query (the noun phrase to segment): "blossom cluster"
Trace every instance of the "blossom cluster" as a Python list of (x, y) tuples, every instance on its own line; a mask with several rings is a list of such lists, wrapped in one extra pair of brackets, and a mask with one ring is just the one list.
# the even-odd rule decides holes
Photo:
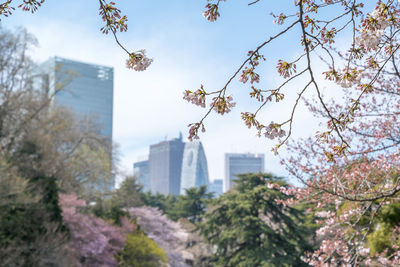
[(275, 15), (273, 14), (271, 15), (275, 18), (274, 23), (280, 25), (281, 25), (286, 21), (284, 20), (288, 17), (285, 14), (281, 13), (280, 15)]
[(289, 63), (285, 61), (281, 60), (279, 60), (276, 68), (278, 69), (278, 73), (284, 78), (288, 78), (289, 77), (294, 73), (296, 73), (296, 64), (292, 63)]
[(265, 134), (264, 132), (265, 137), (269, 138), (270, 139), (274, 139), (278, 137), (280, 138), (286, 135), (286, 134), (285, 130), (282, 129), (280, 124), (275, 123), (272, 121), (269, 125), (265, 127)]
[(246, 84), (250, 77), (250, 83), (259, 83), (260, 79), (260, 75), (254, 72), (254, 68), (250, 68), (246, 67), (243, 71), (242, 69), (242, 73), (239, 77), (239, 81)]
[(260, 60), (264, 60), (265, 62), (265, 57), (257, 51), (249, 51), (248, 54), (249, 58), (248, 59), (249, 63), (249, 67), (246, 66), (242, 71), (242, 73), (238, 78), (240, 82), (245, 83), (250, 79), (251, 84), (260, 82), (260, 76), (259, 74), (255, 72), (255, 68), (260, 64)]
[(248, 128), (251, 128), (253, 126), (257, 128), (259, 130), (260, 130), (264, 127), (256, 120), (256, 114), (247, 112), (242, 112), (241, 114), (241, 118), (244, 120), (245, 124)]
[(333, 75), (333, 78), (328, 78), (329, 79), (334, 79), (337, 84), (344, 88), (349, 88), (354, 86), (355, 85), (359, 85), (361, 80), (363, 77), (363, 73), (362, 71), (357, 69), (358, 68), (347, 68), (347, 67), (342, 70), (337, 72), (334, 71), (329, 74), (325, 74), (328, 76), (329, 75)]
[[(218, 10), (219, 2), (222, 1), (227, 1), (225, 0), (218, 0), (217, 3), (217, 4), (208, 3), (205, 7), (206, 9), (203, 13), (203, 17), (205, 17), (208, 21), (212, 22), (216, 21), (220, 14)], [(211, 0), (207, 0), (209, 1)]]
[(335, 28), (334, 27), (330, 30), (325, 29), (327, 28), (323, 28), (321, 31), (321, 41), (324, 43), (333, 44), (334, 42), (334, 37), (335, 37), (337, 32)]
[(200, 123), (196, 123), (190, 124), (188, 125), (189, 129), (189, 134), (188, 139), (191, 141), (198, 139), (199, 139), (198, 133), (201, 128), (202, 133), (203, 132), (205, 132), (205, 128), (203, 123), (201, 121)]
[(106, 3), (102, 0), (100, 2), (100, 11), (99, 13), (102, 18), (106, 23), (106, 25), (105, 26), (101, 28), (101, 31), (107, 35), (110, 30), (114, 33), (117, 31), (123, 32), (127, 31), (127, 17), (125, 16), (121, 16), (121, 10), (115, 7), (115, 3), (113, 2)]
[(23, 4), (22, 2), (18, 7), (18, 8), (22, 8), (23, 11), (31, 11), (29, 12), (34, 13), (45, 1), (46, 0), (23, 0)]
[(231, 110), (236, 104), (235, 102), (232, 102), (233, 99), (231, 95), (229, 95), (225, 97), (218, 96), (213, 98), (212, 101), (211, 105), (214, 110), (215, 111), (219, 114), (224, 115), (225, 113), (229, 113)]
[(356, 43), (367, 50), (377, 50), (380, 43), (385, 30), (390, 24), (388, 13), (384, 5), (380, 5), (372, 11), (363, 22), (363, 26), (360, 32), (360, 36), (356, 37)]
[(10, 7), (10, 2), (6, 2), (1, 4), (0, 5), (0, 16), (3, 15), (6, 17), (7, 17), (12, 14), (12, 10), (16, 9), (15, 8), (11, 6)]
[(193, 92), (189, 90), (185, 90), (184, 94), (183, 99), (188, 101), (195, 105), (197, 105), (204, 108), (206, 107), (205, 100), (206, 93), (202, 84), (199, 89), (194, 92)]
[(153, 61), (154, 60), (149, 58), (146, 56), (146, 52), (143, 48), (142, 50), (137, 51), (139, 52), (132, 53), (129, 55), (129, 59), (126, 62), (126, 67), (129, 69), (133, 69), (137, 71), (143, 71), (147, 69)]

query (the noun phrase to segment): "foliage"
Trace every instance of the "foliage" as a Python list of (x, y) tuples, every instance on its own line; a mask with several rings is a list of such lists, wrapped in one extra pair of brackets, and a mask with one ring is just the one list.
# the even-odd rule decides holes
[(169, 217), (174, 220), (178, 220), (180, 218), (187, 218), (190, 222), (195, 223), (199, 222), (206, 209), (206, 204), (208, 200), (212, 198), (213, 193), (207, 193), (207, 186), (202, 186), (198, 188), (190, 188), (185, 190), (185, 194), (178, 196), (178, 200), (174, 203), (172, 211), (170, 211)]
[(112, 199), (116, 202), (118, 206), (125, 208), (127, 208), (139, 206), (142, 204), (141, 197), (140, 193), (142, 189), (142, 185), (138, 184), (136, 178), (132, 176), (130, 176), (125, 178), (125, 179), (117, 190), (114, 191), (112, 195)]
[(207, 209), (203, 222), (199, 224), (200, 231), (208, 243), (216, 247), (216, 253), (211, 257), (211, 261), (214, 266), (301, 266), (306, 265), (300, 258), (303, 252), (312, 248), (306, 241), (310, 232), (303, 224), (303, 212), (293, 208), (283, 206), (277, 203), (276, 199), (286, 197), (282, 193), (271, 187), (269, 183), (277, 183), (286, 186), (282, 179), (268, 174), (247, 174), (238, 176), (234, 189), (215, 199)]
[(135, 232), (128, 235), (124, 246), (115, 257), (118, 263), (118, 266), (125, 267), (135, 266), (140, 267), (151, 267), (166, 266), (167, 258), (165, 252), (158, 246), (156, 242), (147, 237), (142, 231), (139, 230)]
[(129, 217), (129, 213), (122, 208), (117, 202), (110, 198), (97, 198), (95, 202), (91, 202), (94, 204), (85, 208), (86, 212), (86, 213), (93, 214), (98, 217), (103, 219), (113, 224), (120, 225), (121, 225), (122, 219), (125, 217)]
[[(20, 203), (15, 195), (11, 195), (6, 203), (0, 203), (1, 210), (0, 215), (0, 252), (2, 260), (11, 264), (31, 266), (39, 266), (46, 263), (50, 264), (54, 264), (60, 260), (67, 235), (66, 228), (63, 223), (58, 195), (59, 190), (55, 178), (46, 176), (40, 169), (34, 167), (42, 157), (42, 153), (35, 144), (28, 141), (24, 141), (16, 152), (12, 154), (8, 161), (10, 165), (15, 167), (15, 174), (25, 178), (27, 184), (23, 191), (17, 193), (21, 195), (36, 196), (30, 201)], [(50, 249), (59, 245), (61, 253), (55, 253)], [(30, 161), (20, 165), (19, 159), (30, 158)], [(1, 173), (6, 177), (7, 173)], [(43, 253), (48, 254), (44, 258)]]
[(186, 189), (186, 194), (177, 196), (172, 195), (154, 194), (150, 192), (142, 193), (141, 198), (144, 205), (158, 208), (171, 219), (175, 221), (181, 218), (185, 218), (193, 223), (197, 222), (201, 220), (201, 216), (205, 210), (206, 204), (208, 200), (212, 198), (213, 193), (207, 193), (207, 186), (202, 186), (198, 188), (192, 188)]
[[(370, 232), (367, 236), (367, 246), (372, 256), (382, 254), (388, 257), (388, 258), (392, 258), (400, 248), (400, 201), (380, 208), (379, 214), (376, 215), (376, 219), (373, 219), (372, 222), (373, 226)], [(370, 220), (366, 220), (366, 222), (370, 222)], [(389, 256), (394, 255), (391, 257)]]
[[(69, 262), (70, 258), (65, 247), (66, 241), (68, 237), (68, 233), (66, 228), (62, 221), (61, 210), (59, 206), (58, 189), (54, 178), (42, 176), (38, 176), (32, 178), (21, 184), (23, 191), (16, 193), (11, 191), (5, 201), (0, 201), (0, 256), (3, 264), (13, 266), (17, 265), (30, 266), (42, 266), (46, 264), (65, 263)], [(9, 177), (6, 172), (2, 172), (2, 177), (14, 179), (16, 177)], [(16, 181), (24, 181), (20, 179)]]
[[(110, 166), (103, 167), (102, 155), (109, 155), (109, 145), (101, 138), (95, 125), (87, 120), (79, 120), (69, 111), (49, 107), (51, 99), (46, 92), (33, 90), (32, 71), (34, 65), (27, 54), (30, 47), (36, 43), (35, 39), (24, 30), (19, 30), (13, 33), (0, 28), (0, 189), (0, 259), (5, 266), (37, 266), (58, 265), (71, 266), (71, 256), (67, 248), (68, 232), (64, 224), (58, 197), (59, 191), (75, 191), (84, 192), (87, 185), (101, 178), (109, 179), (110, 175)], [(84, 148), (91, 151), (78, 160)]]
[[(111, 145), (100, 133), (99, 128), (91, 118), (78, 118), (71, 111), (53, 106), (50, 109), (50, 103), (54, 95), (48, 95), (44, 87), (42, 91), (33, 87), (35, 77), (31, 70), (36, 68), (27, 54), (29, 48), (36, 44), (36, 39), (23, 30), (12, 33), (0, 27), (0, 94), (1, 98), (0, 105), (0, 135), (1, 145), (0, 156), (9, 162), (30, 179), (38, 174), (48, 177), (55, 177), (58, 186), (65, 191), (79, 191), (83, 193), (89, 189), (90, 185), (96, 182), (98, 192), (103, 184), (109, 186), (110, 174), (112, 169), (110, 165)], [(56, 94), (63, 89), (63, 85), (57, 85)]]
[(158, 193), (154, 194), (149, 191), (141, 194), (141, 199), (143, 203), (143, 205), (157, 208), (161, 210), (162, 212), (170, 217), (171, 215), (174, 219), (178, 218), (172, 214), (174, 214), (174, 207), (177, 201), (178, 201), (178, 197), (174, 195), (168, 194), (170, 195), (165, 195)]
[(141, 187), (136, 181), (135, 177), (127, 177), (124, 181), (119, 188), (110, 193), (107, 197), (98, 197), (93, 199), (92, 205), (85, 208), (87, 212), (91, 213), (98, 217), (117, 225), (121, 225), (123, 217), (130, 217), (126, 209), (132, 207), (139, 206), (142, 202), (140, 197)]
[(391, 250), (392, 243), (391, 236), (393, 229), (387, 225), (385, 224), (381, 224), (377, 225), (379, 226), (375, 231), (368, 235), (367, 239), (368, 241), (368, 245), (371, 255), (375, 255), (382, 252), (386, 249), (390, 248)]

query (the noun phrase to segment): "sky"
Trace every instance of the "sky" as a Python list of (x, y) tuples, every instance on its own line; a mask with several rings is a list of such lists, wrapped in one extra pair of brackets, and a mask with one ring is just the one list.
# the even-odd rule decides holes
[[(202, 15), (206, 1), (171, 0), (167, 1), (155, 0), (148, 1), (126, 0), (115, 1), (122, 12), (128, 16), (128, 32), (119, 34), (120, 41), (131, 51), (146, 49), (147, 53), (155, 61), (145, 72), (136, 72), (125, 68), (126, 54), (117, 46), (111, 35), (105, 35), (100, 32), (103, 23), (98, 13), (98, 1), (71, 0), (59, 1), (46, 1), (36, 13), (32, 14), (16, 10), (11, 17), (2, 19), (1, 25), (6, 28), (24, 27), (38, 38), (39, 46), (33, 50), (32, 57), (39, 62), (53, 56), (114, 67), (114, 98), (113, 141), (119, 144), (121, 162), (120, 167), (126, 174), (132, 174), (134, 163), (148, 153), (149, 145), (168, 139), (175, 138), (182, 132), (185, 139), (188, 135), (188, 124), (198, 121), (207, 111), (182, 100), (184, 89), (195, 90), (202, 84), (211, 91), (220, 89), (246, 58), (246, 54), (274, 34), (281, 30), (282, 26), (275, 25), (270, 13), (290, 12), (294, 1), (262, 1), (255, 5), (247, 6), (248, 1), (229, 1), (221, 3), (221, 18), (215, 22), (210, 24)], [(280, 159), (270, 151), (277, 141), (256, 137), (254, 132), (246, 127), (240, 117), (240, 112), (245, 111), (253, 112), (258, 108), (256, 100), (248, 98), (249, 88), (239, 83), (236, 78), (229, 90), (238, 106), (230, 113), (222, 116), (213, 112), (205, 122), (207, 131), (200, 136), (203, 144), (208, 162), (210, 180), (222, 179), (224, 175), (224, 153), (265, 153), (265, 170), (278, 175), (287, 176), (286, 170), (279, 164)], [(271, 88), (281, 82), (275, 70), (276, 63), (279, 58), (292, 58), (299, 53), (298, 38), (293, 31), (287, 34), (279, 41), (271, 44), (265, 52), (267, 61), (260, 69), (262, 77), (260, 86)], [(260, 114), (260, 119), (265, 123), (287, 119), (296, 94), (289, 94), (288, 100), (278, 105), (267, 105)], [(311, 135), (318, 123), (301, 105), (294, 124), (294, 138)], [(294, 90), (299, 87), (298, 83), (289, 85), (288, 90)]]

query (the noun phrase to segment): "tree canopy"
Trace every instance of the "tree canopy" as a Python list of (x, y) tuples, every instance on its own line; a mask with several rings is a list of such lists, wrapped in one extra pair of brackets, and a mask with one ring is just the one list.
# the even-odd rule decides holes
[(217, 248), (211, 259), (212, 266), (307, 266), (300, 258), (304, 251), (311, 250), (310, 239), (310, 230), (305, 226), (302, 211), (289, 207), (285, 207), (277, 203), (277, 199), (288, 198), (278, 190), (269, 188), (269, 183), (277, 183), (285, 187), (285, 182), (280, 178), (267, 174), (247, 174), (239, 175), (234, 188), (213, 201), (207, 208), (203, 222), (199, 224), (200, 232), (210, 244)]

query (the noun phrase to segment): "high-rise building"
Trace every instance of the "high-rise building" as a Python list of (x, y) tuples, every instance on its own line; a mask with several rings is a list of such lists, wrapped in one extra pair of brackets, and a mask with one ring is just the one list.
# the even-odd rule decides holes
[(150, 146), (149, 161), (149, 166), (150, 188), (152, 193), (170, 194), (179, 195), (181, 183), (181, 172), (183, 152), (185, 144), (182, 141), (182, 136), (168, 141), (164, 141)]
[(216, 179), (208, 185), (208, 192), (213, 193), (214, 193), (214, 197), (216, 197), (220, 196), (223, 192), (223, 180), (221, 179)]
[(145, 161), (141, 161), (134, 163), (133, 167), (134, 169), (134, 176), (137, 180), (139, 184), (143, 186), (143, 192), (146, 192), (150, 190), (149, 168), (149, 161), (147, 160), (143, 160)]
[(59, 57), (52, 57), (41, 65), (41, 71), (47, 75), (42, 77), (42, 83), (45, 82), (49, 95), (54, 95), (54, 101), (56, 105), (68, 107), (78, 114), (90, 115), (96, 118), (100, 125), (102, 134), (112, 139), (113, 111), (113, 68), (104, 66), (85, 63), (66, 59)]
[(185, 189), (193, 187), (199, 187), (203, 185), (208, 185), (209, 183), (207, 162), (203, 147), (201, 141), (194, 141), (189, 143), (185, 143), (182, 164), (181, 179), (180, 194), (185, 194)]
[(233, 185), (237, 174), (264, 172), (264, 154), (254, 154), (246, 153), (248, 154), (230, 153), (225, 153), (225, 176), (223, 186), (223, 192), (227, 192)]
[[(59, 57), (53, 57), (40, 65), (40, 68), (33, 73), (33, 86), (37, 87), (45, 91), (52, 99), (52, 104), (69, 108), (79, 116), (90, 116), (97, 120), (101, 133), (112, 142), (113, 110), (113, 68), (104, 66), (85, 63), (66, 59)], [(111, 178), (108, 186), (112, 191), (115, 186), (115, 181)], [(112, 175), (110, 168), (110, 176)]]

